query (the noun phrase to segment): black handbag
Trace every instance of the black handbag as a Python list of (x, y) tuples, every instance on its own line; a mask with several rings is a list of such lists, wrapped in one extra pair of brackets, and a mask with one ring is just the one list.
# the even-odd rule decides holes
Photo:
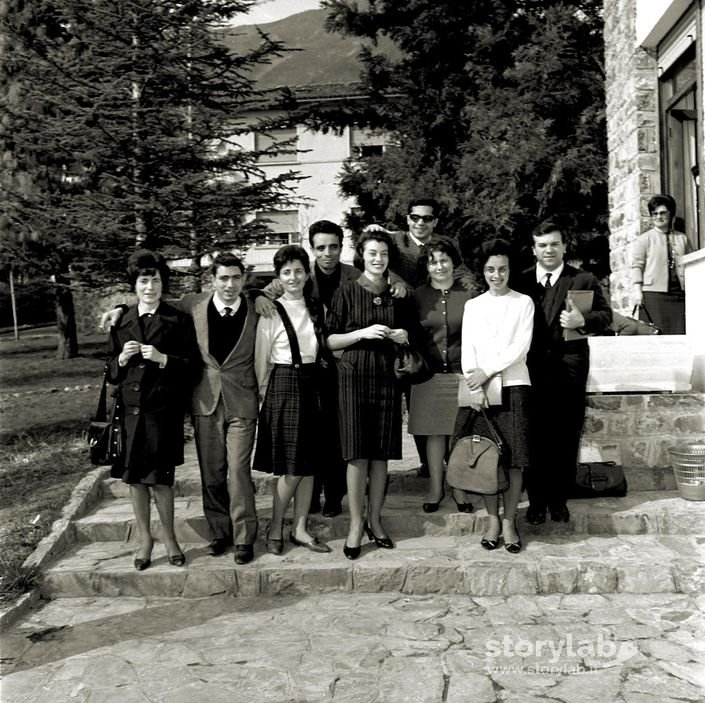
[(433, 374), (424, 356), (417, 350), (413, 348), (407, 343), (396, 345), (396, 357), (394, 361), (394, 374), (397, 379), (412, 384), (417, 384), (425, 382), (431, 378)]
[[(643, 303), (639, 305), (635, 305), (632, 312), (632, 318), (634, 318), (636, 325), (636, 329), (630, 334), (639, 335), (653, 335), (660, 334), (660, 330), (654, 323), (652, 318), (645, 305)], [(640, 319), (639, 313), (640, 308), (645, 313), (646, 321)], [(623, 332), (619, 334), (625, 334)]]
[(124, 428), (122, 418), (122, 406), (118, 387), (113, 391), (113, 402), (110, 412), (107, 411), (107, 372), (104, 377), (94, 420), (90, 424), (87, 438), (91, 463), (96, 466), (113, 465), (123, 457), (124, 445)]
[(509, 484), (507, 474), (502, 459), (502, 441), (490, 419), (483, 409), (482, 414), (489, 429), (492, 439), (476, 434), (464, 436), (457, 441), (448, 460), (446, 480), (451, 487), (486, 495), (491, 495), (506, 490)]
[(570, 498), (624, 497), (627, 493), (627, 483), (622, 466), (612, 461), (602, 462), (578, 463), (575, 482)]

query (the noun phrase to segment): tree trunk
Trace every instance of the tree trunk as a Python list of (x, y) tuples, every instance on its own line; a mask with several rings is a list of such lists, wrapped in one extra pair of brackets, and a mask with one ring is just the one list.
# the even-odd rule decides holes
[(55, 299), (56, 305), (57, 329), (57, 359), (75, 358), (78, 354), (78, 346), (75, 313), (72, 292), (68, 285), (63, 285), (57, 282)]

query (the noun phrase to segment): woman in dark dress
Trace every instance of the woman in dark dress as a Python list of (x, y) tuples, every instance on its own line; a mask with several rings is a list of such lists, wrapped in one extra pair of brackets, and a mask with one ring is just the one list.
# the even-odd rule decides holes
[(163, 257), (148, 250), (138, 250), (128, 260), (128, 277), (136, 292), (138, 304), (128, 309), (116, 326), (111, 329), (107, 367), (108, 381), (117, 385), (125, 430), (123, 459), (112, 467), (111, 475), (129, 484), (131, 497), (140, 545), (134, 559), (136, 570), (146, 569), (151, 563), (153, 540), (150, 528), (150, 487), (153, 494), (162, 525), (163, 539), (170, 564), (178, 566), (185, 564), (185, 558), (176, 540), (173, 519), (174, 510), (173, 489), (175, 467), (183, 463), (184, 417), (194, 375), (199, 366), (199, 355), (193, 323), (188, 315), (161, 301), (162, 293), (168, 284), (169, 270)]
[(266, 538), (266, 551), (280, 555), (283, 550), (283, 520), (290, 501), (294, 500), (294, 522), (289, 538), (292, 544), (305, 547), (315, 552), (330, 552), (330, 547), (308, 532), (307, 523), (315, 475), (326, 455), (320, 451), (319, 432), (323, 424), (320, 399), (320, 360), (324, 347), (321, 334), (322, 307), (311, 299), (309, 278), (310, 266), (307, 252), (298, 245), (287, 245), (280, 248), (274, 256), (274, 268), (283, 289), (281, 297), (274, 304), (279, 314), (271, 318), (261, 317), (258, 323), (255, 351), (255, 368), (263, 402), (259, 415), (257, 440), (253, 468), (279, 476), (274, 493), (272, 517)]
[[(337, 363), (342, 454), (347, 463), (347, 490), (351, 522), (343, 553), (353, 560), (359, 556), (363, 529), (379, 548), (394, 548), (381, 523), (381, 513), (384, 501), (388, 459), (401, 459), (401, 402), (402, 390), (394, 374), (394, 362), (397, 355), (397, 345), (416, 340), (421, 333), (413, 301), (408, 298), (393, 298), (385, 275), (394, 251), (392, 239), (385, 232), (367, 232), (362, 235), (357, 245), (358, 260), (362, 261), (363, 273), (360, 278), (341, 287), (333, 297), (327, 318), (328, 346), (331, 350), (343, 350), (342, 358)], [(368, 492), (367, 522), (362, 522), (366, 487)]]

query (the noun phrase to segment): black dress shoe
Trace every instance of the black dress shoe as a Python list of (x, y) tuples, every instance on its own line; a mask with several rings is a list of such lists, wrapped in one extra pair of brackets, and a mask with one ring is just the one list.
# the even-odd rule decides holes
[(539, 525), (545, 523), (546, 519), (546, 508), (542, 507), (532, 506), (530, 505), (526, 513), (526, 519), (529, 524), (535, 525)]
[(393, 549), (394, 545), (392, 541), (389, 537), (379, 537), (374, 534), (371, 528), (368, 523), (365, 522), (364, 529), (369, 539), (373, 541), (377, 547), (387, 549)]
[(151, 559), (147, 558), (148, 559), (135, 558), (133, 562), (135, 570), (141, 571), (147, 569), (151, 564)]
[(337, 502), (328, 500), (326, 503), (322, 511), (322, 515), (325, 517), (336, 517), (342, 513), (342, 507), (340, 501)]
[(233, 543), (231, 538), (216, 538), (209, 543), (208, 548), (209, 554), (212, 556), (218, 556), (223, 554)]
[(551, 520), (557, 522), (569, 522), (570, 518), (570, 512), (565, 504), (549, 507), (549, 509), (551, 516)]
[(346, 557), (351, 560), (356, 560), (360, 556), (361, 550), (361, 546), (353, 547), (349, 547), (346, 542), (343, 548), (343, 552)]
[(268, 528), (266, 535), (265, 541), (266, 551), (273, 554), (277, 555), (281, 555), (283, 551), (283, 538), (274, 538), (270, 537), (270, 532)]
[(241, 565), (249, 563), (254, 557), (254, 550), (252, 545), (248, 544), (235, 545), (234, 559), (235, 563)]
[(494, 539), (488, 539), (483, 536), (481, 540), (481, 546), (486, 550), (491, 551), (497, 549), (499, 545), (500, 538)]

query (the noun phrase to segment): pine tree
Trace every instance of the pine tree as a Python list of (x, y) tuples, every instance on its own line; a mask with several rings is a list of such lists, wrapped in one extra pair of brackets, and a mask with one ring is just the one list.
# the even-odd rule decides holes
[[(5, 6), (0, 25), (10, 52), (3, 69), (2, 91), (8, 99), (2, 141), (5, 167), (0, 182), (3, 192), (5, 229), (22, 234), (11, 239), (37, 240), (31, 247), (12, 246), (14, 255), (26, 253), (28, 262), (45, 272), (81, 285), (96, 286), (122, 279), (127, 255), (137, 245), (158, 249), (171, 258), (189, 257), (195, 275), (203, 253), (249, 243), (261, 230), (261, 223), (246, 222), (246, 214), (290, 201), (295, 174), (289, 172), (268, 180), (257, 166), (257, 153), (242, 148), (242, 136), (254, 128), (247, 114), (261, 97), (250, 78), (251, 68), (280, 54), (284, 47), (262, 34), (259, 45), (235, 54), (219, 40), (235, 13), (248, 11), (252, 1), (82, 0), (13, 0)], [(21, 173), (31, 185), (31, 197), (17, 185)], [(264, 131), (274, 125), (262, 123), (257, 128)], [(197, 287), (201, 276), (193, 275), (193, 287)]]
[[(361, 56), (364, 66), (362, 79), (370, 102), (359, 108), (353, 101), (336, 112), (304, 116), (313, 125), (334, 130), (352, 122), (386, 131), (391, 137), (384, 154), (347, 163), (341, 178), (341, 191), (355, 198), (369, 220), (402, 223), (408, 201), (414, 197), (435, 196), (445, 205), (444, 232), (459, 235), (468, 252), (489, 236), (520, 237), (540, 219), (559, 216), (569, 227), (584, 231), (606, 228), (606, 136), (604, 114), (601, 1), (593, 0), (560, 1), (556, 0), (475, 0), (471, 3), (448, 0), (411, 0), (401, 3), (384, 0), (372, 0), (363, 7), (348, 0), (327, 0), (329, 30), (366, 38), (370, 43)], [(400, 56), (388, 57), (374, 45), (381, 36), (393, 40)]]

